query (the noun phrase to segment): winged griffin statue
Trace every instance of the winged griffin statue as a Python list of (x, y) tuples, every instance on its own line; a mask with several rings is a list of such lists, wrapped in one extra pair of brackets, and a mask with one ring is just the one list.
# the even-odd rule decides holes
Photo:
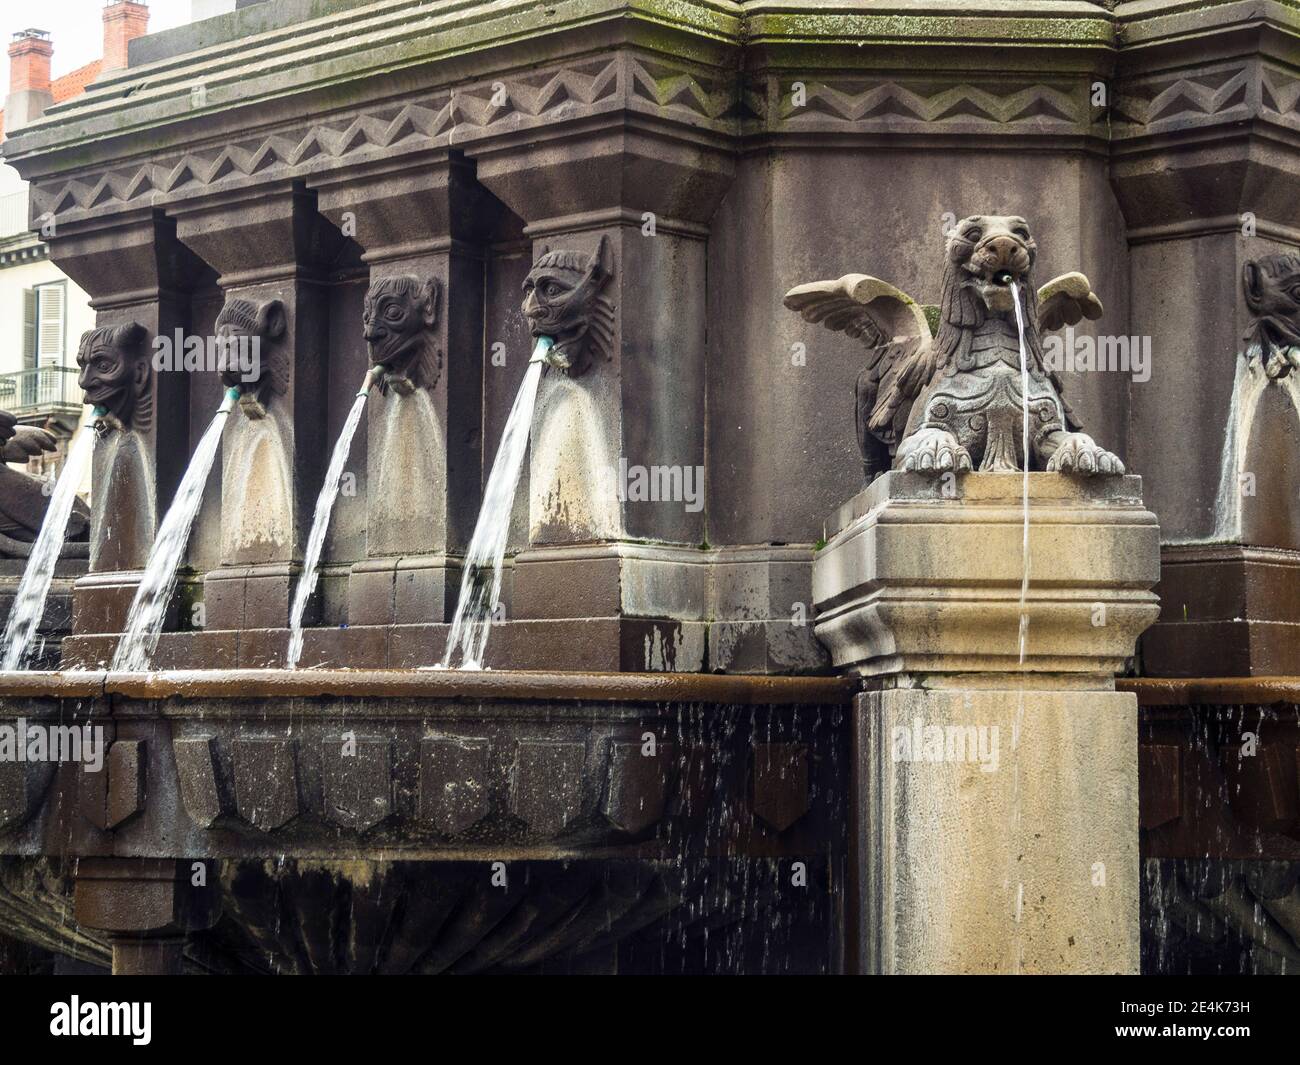
[[(868, 357), (856, 385), (857, 434), (867, 482), (891, 468), (937, 474), (950, 470), (1013, 471), (1023, 468), (1091, 475), (1123, 475), (1122, 461), (1083, 432), (1062, 396), (1060, 377), (1044, 364), (1041, 334), (1101, 315), (1103, 308), (1084, 274), (1068, 272), (1034, 291), (1033, 272), (1037, 249), (1026, 221), (1019, 217), (971, 216), (959, 223), (948, 236), (937, 331), (933, 335), (922, 308), (904, 293), (876, 277), (859, 274), (799, 286), (786, 293), (785, 305), (809, 320), (862, 341)], [(1022, 380), (1018, 316), (1022, 319), (1028, 379), (1029, 457), (1023, 455)]]

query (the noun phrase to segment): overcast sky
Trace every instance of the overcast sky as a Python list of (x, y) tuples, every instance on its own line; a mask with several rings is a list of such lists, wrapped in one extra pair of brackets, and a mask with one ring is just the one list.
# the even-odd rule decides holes
[[(0, 5), (0, 27), (6, 52), (1, 55), (0, 96), (8, 90), (9, 78), (8, 44), (15, 32), (30, 28), (51, 32), (53, 42), (52, 73), (56, 78), (80, 67), (102, 55), (102, 12), (105, 0), (5, 0)], [(147, 0), (150, 11), (150, 33), (190, 22), (191, 0)]]

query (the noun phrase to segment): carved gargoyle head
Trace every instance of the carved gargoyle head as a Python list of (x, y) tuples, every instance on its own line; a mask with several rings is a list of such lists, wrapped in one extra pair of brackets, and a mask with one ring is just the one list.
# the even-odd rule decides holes
[(1261, 361), (1269, 377), (1275, 379), (1284, 377), (1294, 369), (1300, 369), (1300, 255), (1290, 253), (1271, 255), (1246, 263), (1243, 269), (1243, 286), (1246, 302), (1255, 319), (1246, 335), (1247, 342), (1258, 346)]
[(363, 327), (372, 366), (383, 366), (386, 372), (380, 386), (383, 391), (392, 388), (400, 394), (408, 395), (420, 388), (433, 389), (437, 384), (441, 369), (441, 354), (437, 347), (434, 331), (438, 316), (440, 288), (436, 278), (420, 279), (410, 274), (381, 277), (371, 285), (364, 299)]
[(80, 370), (78, 382), (87, 403), (108, 411), (103, 423), (109, 428), (147, 430), (152, 424), (152, 405), (151, 384), (153, 372), (148, 347), (148, 330), (141, 324), (133, 322), (125, 325), (102, 327), (86, 332), (80, 342), (77, 359)]
[(260, 418), (266, 415), (266, 406), (274, 395), (283, 394), (287, 386), (287, 361), (282, 343), (287, 333), (285, 306), (280, 299), (272, 299), (258, 303), (242, 298), (232, 297), (227, 299), (216, 321), (217, 367), (223, 386), (240, 389), (240, 405), (248, 417)]
[(606, 239), (602, 236), (596, 251), (590, 257), (579, 252), (543, 250), (523, 284), (524, 298), (522, 309), (533, 337), (549, 337), (555, 342), (546, 359), (550, 364), (572, 376), (580, 375), (589, 367), (593, 348), (608, 358), (612, 350), (614, 318), (613, 306), (601, 291), (612, 274), (605, 264)]

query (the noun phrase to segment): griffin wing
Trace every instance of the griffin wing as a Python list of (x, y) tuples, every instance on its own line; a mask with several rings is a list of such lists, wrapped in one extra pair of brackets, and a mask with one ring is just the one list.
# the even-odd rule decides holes
[[(1038, 323), (1040, 333), (1053, 331), (1064, 326), (1073, 326), (1085, 318), (1095, 320), (1100, 318), (1104, 309), (1100, 300), (1092, 290), (1088, 278), (1080, 272), (1070, 272), (1051, 279), (1038, 289)], [(1048, 370), (1049, 377), (1062, 405), (1067, 428), (1077, 432), (1081, 427), (1064, 393), (1063, 383), (1057, 370)]]
[(861, 274), (849, 274), (837, 279), (810, 283), (793, 288), (785, 295), (784, 306), (799, 313), (806, 320), (849, 335), (863, 343), (868, 358), (855, 387), (856, 429), (867, 481), (890, 466), (892, 452), (905, 426), (912, 402), (934, 374), (934, 348), (929, 324), (921, 307), (902, 291), (876, 278)]
[(1052, 279), (1038, 289), (1038, 318), (1041, 331), (1053, 331), (1066, 325), (1075, 325), (1084, 318), (1095, 320), (1101, 317), (1103, 310), (1101, 301), (1092, 290), (1089, 280), (1083, 273), (1070, 272)]

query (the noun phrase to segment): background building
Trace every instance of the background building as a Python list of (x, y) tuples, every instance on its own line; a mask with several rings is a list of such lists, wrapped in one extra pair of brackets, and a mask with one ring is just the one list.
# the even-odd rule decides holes
[[(67, 441), (85, 416), (77, 383), (76, 350), (81, 334), (96, 324), (88, 295), (50, 261), (47, 246), (48, 225), (32, 230), (27, 185), (12, 167), (0, 164), (0, 408), (16, 413), (23, 423), (45, 427), (60, 440), (59, 452), (31, 462), (29, 472), (44, 474), (57, 472)], [(15, 32), (9, 46), (10, 82), (4, 108), (0, 113), (0, 135), (5, 135), (40, 118), (49, 106), (80, 96), (99, 75), (126, 67), (128, 43), (148, 31), (149, 11), (146, 3), (116, 0), (103, 7), (103, 55), (59, 78), (50, 77), (54, 43), (49, 32), (35, 27)]]

